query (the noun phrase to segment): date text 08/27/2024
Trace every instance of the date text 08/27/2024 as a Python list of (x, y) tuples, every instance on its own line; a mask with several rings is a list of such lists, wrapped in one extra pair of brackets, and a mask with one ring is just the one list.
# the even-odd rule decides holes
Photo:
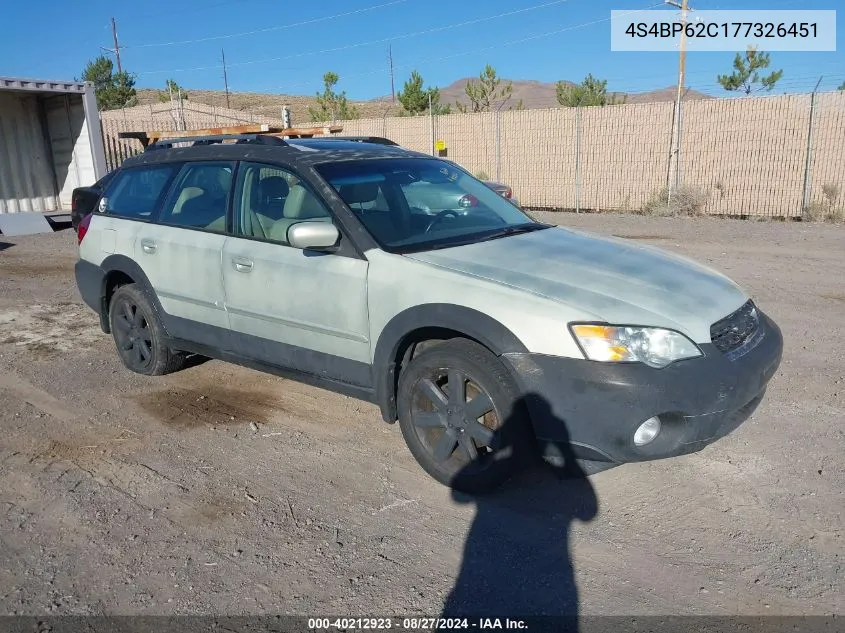
[(527, 623), (522, 619), (499, 618), (476, 618), (412, 617), (398, 618), (388, 617), (382, 618), (341, 617), (337, 618), (308, 618), (308, 631), (355, 630), (388, 630), (393, 629), (401, 631), (460, 630), (527, 630)]

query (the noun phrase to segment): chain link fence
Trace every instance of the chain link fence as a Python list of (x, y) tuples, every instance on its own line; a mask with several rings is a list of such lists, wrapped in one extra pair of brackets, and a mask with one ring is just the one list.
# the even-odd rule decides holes
[[(436, 155), (435, 141), (444, 141), (447, 156), (477, 176), (507, 183), (525, 208), (579, 211), (661, 212), (671, 197), (669, 193), (674, 122), (674, 104), (664, 102), (601, 107), (512, 110), (432, 116), (388, 117), (342, 121), (344, 135), (385, 136), (410, 149)], [(762, 216), (791, 218), (843, 209), (845, 195), (845, 92), (701, 100), (683, 102), (677, 184), (670, 189), (681, 212), (739, 217)], [(281, 127), (281, 119), (185, 101), (181, 104), (163, 104), (101, 113), (108, 163), (112, 167), (141, 148), (137, 142), (117, 140), (118, 131), (146, 129), (191, 129), (260, 122)], [(293, 125), (314, 125), (294, 120)]]

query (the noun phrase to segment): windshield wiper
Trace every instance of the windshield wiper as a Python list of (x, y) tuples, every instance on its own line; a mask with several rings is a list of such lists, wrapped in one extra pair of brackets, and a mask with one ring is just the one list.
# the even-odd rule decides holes
[(482, 237), (479, 241), (487, 241), (518, 234), (532, 232), (538, 230), (549, 228), (551, 225), (536, 223), (534, 224), (527, 224), (508, 226)]
[(473, 244), (517, 234), (531, 232), (552, 227), (552, 225), (537, 223), (531, 224), (523, 224), (506, 227), (484, 235), (474, 234), (463, 239), (459, 239), (435, 243), (423, 243), (407, 246), (396, 252), (403, 254), (408, 254), (416, 252), (446, 249)]

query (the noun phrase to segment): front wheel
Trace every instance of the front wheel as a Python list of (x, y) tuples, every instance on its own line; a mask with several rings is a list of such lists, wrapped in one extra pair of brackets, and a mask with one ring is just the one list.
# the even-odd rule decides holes
[(477, 343), (464, 339), (454, 339), (423, 351), (413, 359), (400, 375), (397, 398), (400, 428), (409, 449), (423, 469), (442, 484), (467, 493), (483, 493), (495, 489), (514, 474), (523, 463), (530, 439), (527, 415), (516, 386), (504, 365), (489, 351)]

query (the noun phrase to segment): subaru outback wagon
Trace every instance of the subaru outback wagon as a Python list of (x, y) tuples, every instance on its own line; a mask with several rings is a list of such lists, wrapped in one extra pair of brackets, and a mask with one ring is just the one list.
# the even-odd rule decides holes
[[(213, 357), (310, 383), (377, 404), (386, 423), (397, 421), (411, 454), (437, 481), (471, 493), (494, 489), (512, 475), (522, 454), (540, 454), (550, 463), (575, 462), (591, 473), (614, 465), (694, 453), (738, 427), (755, 410), (781, 360), (783, 340), (778, 326), (729, 278), (685, 258), (644, 245), (539, 223), (454, 163), (391, 145), (326, 139), (287, 140), (258, 135), (207, 139), (188, 147), (155, 146), (125, 161), (106, 187), (95, 211), (80, 224), (76, 280), (83, 300), (98, 314), (103, 332), (112, 334), (121, 361), (133, 372), (156, 376), (180, 369), (190, 354)], [(450, 202), (432, 210), (432, 199)]]

